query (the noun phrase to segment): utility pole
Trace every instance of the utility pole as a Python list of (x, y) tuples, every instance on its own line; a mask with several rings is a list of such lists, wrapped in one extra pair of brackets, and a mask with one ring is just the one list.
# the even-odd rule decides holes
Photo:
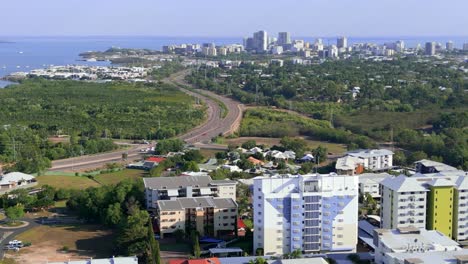
[(17, 161), (16, 154), (16, 146), (15, 139), (14, 137), (12, 138), (13, 150), (14, 159), (15, 163)]

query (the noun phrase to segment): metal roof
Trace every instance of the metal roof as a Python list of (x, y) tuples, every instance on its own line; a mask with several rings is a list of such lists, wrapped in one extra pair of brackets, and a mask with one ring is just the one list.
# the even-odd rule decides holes
[(347, 152), (348, 155), (357, 157), (364, 158), (378, 157), (387, 155), (391, 155), (395, 154), (391, 151), (386, 149), (371, 149), (373, 150), (365, 149), (357, 149), (359, 150), (355, 150)]
[(202, 197), (195, 197), (193, 198), (179, 198), (175, 200), (161, 200), (157, 201), (157, 205), (159, 210), (166, 211), (178, 211), (191, 208), (216, 208), (220, 209), (229, 208), (237, 208), (237, 204), (235, 202), (232, 198), (224, 198)]
[(138, 264), (138, 259), (135, 255), (134, 257), (115, 257), (104, 259), (96, 259), (80, 260), (74, 261), (54, 262), (48, 262), (48, 264)]

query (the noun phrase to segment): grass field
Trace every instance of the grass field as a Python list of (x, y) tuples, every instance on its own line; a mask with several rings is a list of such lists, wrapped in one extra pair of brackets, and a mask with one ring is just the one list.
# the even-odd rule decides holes
[(39, 176), (36, 178), (38, 181), (38, 186), (48, 185), (52, 186), (56, 188), (79, 189), (85, 189), (89, 187), (97, 187), (103, 185), (116, 184), (123, 180), (128, 179), (138, 179), (144, 176), (146, 172), (141, 170), (137, 170), (123, 169), (125, 170), (110, 173), (100, 174), (95, 175), (93, 180), (83, 176), (54, 175)]
[(60, 175), (52, 176), (47, 175), (45, 176), (39, 176), (36, 178), (38, 182), (38, 186), (48, 185), (52, 186), (56, 188), (77, 189), (85, 189), (89, 187), (96, 187), (100, 185), (98, 183), (86, 177), (82, 176), (58, 176)]
[[(240, 138), (224, 139), (226, 145), (232, 144), (238, 146), (245, 142), (249, 140), (255, 140), (258, 145), (262, 145), (263, 144), (267, 146), (280, 145), (281, 138), (276, 138), (256, 137), (238, 137)], [(322, 141), (311, 140), (306, 138), (303, 138), (306, 140), (309, 149), (316, 149), (319, 145), (323, 146), (327, 148), (328, 152), (335, 154), (340, 154), (346, 152), (346, 146), (342, 144), (331, 143)]]
[[(8, 257), (12, 258), (19, 263), (46, 263), (49, 261), (66, 261), (70, 259), (105, 258), (112, 256), (115, 236), (110, 230), (104, 229), (100, 226), (94, 225), (66, 225), (64, 226), (41, 226), (35, 227), (17, 236), (16, 239), (23, 241), (31, 242), (32, 246), (23, 249), (18, 253), (9, 253)], [(65, 246), (68, 247), (68, 251), (63, 253), (60, 249)]]
[(96, 175), (95, 178), (96, 181), (103, 185), (116, 184), (126, 179), (139, 179), (146, 175), (147, 173), (148, 172), (142, 170), (128, 169), (124, 169), (124, 170), (116, 172), (101, 174)]

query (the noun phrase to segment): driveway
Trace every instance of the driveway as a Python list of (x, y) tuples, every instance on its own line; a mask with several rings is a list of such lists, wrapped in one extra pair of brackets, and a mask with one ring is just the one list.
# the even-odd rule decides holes
[(38, 221), (35, 219), (28, 219), (24, 218), (19, 220), (27, 222), (30, 224), (27, 226), (15, 229), (11, 229), (1, 228), (0, 226), (0, 259), (3, 259), (5, 252), (4, 248), (3, 250), (5, 244), (14, 239), (15, 237), (24, 232), (39, 225), (36, 221)]

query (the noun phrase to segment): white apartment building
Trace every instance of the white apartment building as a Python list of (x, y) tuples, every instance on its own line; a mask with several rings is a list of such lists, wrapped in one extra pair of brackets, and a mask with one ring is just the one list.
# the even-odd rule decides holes
[(212, 180), (210, 176), (178, 176), (176, 177), (165, 177), (143, 178), (145, 189), (146, 205), (148, 210), (155, 210), (157, 207), (157, 201), (162, 200), (175, 200), (179, 198), (204, 197), (232, 198), (235, 202), (236, 198), (236, 181), (226, 180)]
[(387, 229), (393, 229), (412, 226), (419, 228), (426, 228), (426, 193), (428, 190), (419, 182), (417, 177), (406, 177), (404, 174), (397, 177), (391, 177), (384, 179), (381, 183), (381, 227)]
[(265, 255), (273, 255), (289, 253), (295, 250), (300, 250), (306, 253), (338, 251), (347, 252), (354, 252), (357, 244), (358, 206), (358, 178), (354, 176), (345, 176), (333, 174), (324, 175), (315, 174), (305, 175), (280, 175), (269, 177), (262, 176), (254, 178), (253, 195), (254, 221), (254, 252), (261, 247)]
[(385, 170), (391, 169), (393, 166), (393, 152), (389, 150), (385, 149), (380, 149), (364, 150), (356, 150), (347, 152), (347, 155), (360, 158), (364, 160), (364, 168), (374, 171)]

